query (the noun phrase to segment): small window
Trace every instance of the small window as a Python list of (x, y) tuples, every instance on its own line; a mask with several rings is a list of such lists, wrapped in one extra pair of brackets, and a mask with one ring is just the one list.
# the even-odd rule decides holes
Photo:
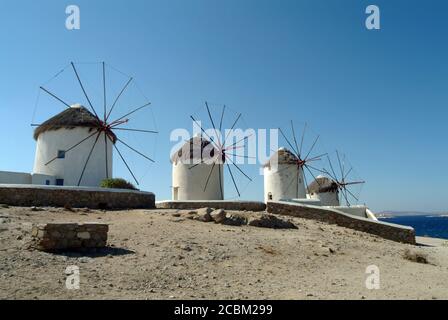
[(64, 184), (64, 179), (56, 179), (56, 185), (59, 186), (63, 186)]
[(63, 150), (58, 150), (57, 158), (60, 159), (65, 159), (65, 151)]
[(50, 180), (46, 180), (45, 183), (45, 185), (50, 185)]
[(268, 195), (268, 200), (272, 200), (273, 198), (272, 193), (269, 192)]

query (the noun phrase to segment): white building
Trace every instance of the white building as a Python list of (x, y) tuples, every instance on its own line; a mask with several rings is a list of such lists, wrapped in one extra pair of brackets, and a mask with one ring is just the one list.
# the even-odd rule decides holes
[[(97, 140), (98, 119), (82, 105), (74, 105), (46, 121), (36, 128), (33, 136), (37, 142), (33, 173), (0, 172), (0, 183), (7, 184), (31, 184), (77, 186), (83, 186), (98, 187), (106, 177), (112, 177), (112, 144), (109, 139), (106, 148), (105, 133), (101, 133)], [(109, 137), (116, 142), (115, 135), (109, 131)], [(83, 170), (90, 153), (90, 157), (83, 174)]]
[(265, 202), (270, 201), (275, 201), (291, 199), (306, 199), (306, 189), (304, 181), (304, 177), (303, 168), (298, 164), (299, 160), (292, 152), (285, 148), (280, 148), (277, 152), (273, 154), (269, 160), (264, 166), (264, 196)]
[[(105, 133), (101, 133), (98, 139), (97, 131), (98, 125), (98, 121), (96, 117), (84, 107), (80, 105), (74, 105), (46, 121), (35, 130), (34, 137), (37, 143), (33, 174), (42, 174), (55, 177), (55, 184), (58, 185), (79, 186), (100, 186), (102, 180), (112, 176), (112, 142), (108, 140), (106, 150)], [(115, 142), (116, 137), (110, 133), (109, 134)], [(82, 174), (86, 161), (87, 165), (83, 174)], [(79, 143), (81, 143), (71, 150), (68, 150)], [(90, 152), (91, 154), (88, 162), (87, 162)], [(106, 170), (106, 161), (107, 163), (107, 173)], [(83, 140), (90, 136), (87, 140)]]
[(338, 185), (333, 179), (319, 174), (313, 182), (309, 184), (308, 189), (310, 198), (313, 199), (320, 200), (321, 206), (340, 206), (339, 195), (339, 190)]
[[(173, 154), (171, 158), (172, 166), (172, 200), (223, 200), (224, 188), (223, 161), (219, 161), (219, 150), (216, 149), (211, 142), (200, 136), (195, 136), (184, 144), (178, 151)], [(214, 168), (212, 169), (214, 163)]]

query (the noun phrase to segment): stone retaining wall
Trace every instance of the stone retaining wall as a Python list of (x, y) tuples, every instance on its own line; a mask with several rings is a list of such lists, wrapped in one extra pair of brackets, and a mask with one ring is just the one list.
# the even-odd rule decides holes
[(34, 225), (32, 229), (33, 245), (36, 249), (44, 251), (51, 251), (69, 249), (74, 249), (74, 250), (105, 247), (107, 242), (108, 224), (92, 223), (86, 223), (82, 224), (72, 223), (49, 223), (47, 224), (42, 224)]
[(150, 209), (155, 208), (155, 197), (154, 193), (130, 190), (113, 189), (80, 187), (70, 187), (23, 185), (0, 185), (0, 203), (16, 206), (50, 206), (61, 207), (66, 206), (82, 208), (86, 207), (90, 208), (109, 209)]
[(215, 200), (199, 201), (201, 200), (179, 201), (169, 201), (161, 201), (156, 203), (156, 207), (160, 209), (198, 209), (202, 208), (207, 207), (218, 209), (230, 210), (239, 211), (265, 211), (266, 207), (265, 203), (261, 202), (253, 201), (237, 201)]
[(307, 206), (293, 203), (281, 202), (267, 202), (267, 211), (271, 213), (321, 221), (324, 222), (376, 235), (386, 239), (404, 243), (415, 244), (415, 232), (413, 228), (389, 223), (376, 221), (368, 219), (349, 215), (336, 210), (311, 206)]

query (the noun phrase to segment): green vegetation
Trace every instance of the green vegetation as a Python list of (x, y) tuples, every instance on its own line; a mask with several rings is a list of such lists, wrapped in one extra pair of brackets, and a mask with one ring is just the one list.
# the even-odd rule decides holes
[(129, 182), (124, 179), (120, 178), (109, 178), (111, 179), (106, 179), (101, 182), (101, 187), (104, 188), (124, 189), (138, 190), (133, 184)]

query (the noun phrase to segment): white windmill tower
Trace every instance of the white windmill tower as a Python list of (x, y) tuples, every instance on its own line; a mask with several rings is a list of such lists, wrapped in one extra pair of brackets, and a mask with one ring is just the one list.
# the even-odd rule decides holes
[[(301, 177), (300, 169), (297, 165), (298, 158), (289, 150), (285, 148), (281, 148), (271, 156), (271, 157), (264, 165), (264, 198), (265, 202), (270, 201), (278, 201), (282, 199), (294, 199), (298, 197), (299, 191), (299, 177)], [(306, 193), (302, 183), (300, 186), (302, 196), (305, 197)]]
[(201, 134), (197, 135), (185, 143), (182, 148), (172, 155), (171, 159), (173, 166), (173, 181), (172, 200), (224, 200), (224, 167), (226, 167), (239, 198), (241, 195), (237, 182), (237, 177), (232, 169), (233, 168), (237, 170), (238, 174), (243, 176), (251, 182), (252, 180), (239, 166), (234, 160), (235, 156), (247, 157), (244, 155), (237, 155), (233, 153), (238, 149), (244, 151), (245, 143), (250, 135), (244, 135), (235, 141), (230, 134), (242, 117), (242, 113), (238, 113), (230, 129), (222, 136), (225, 119), (226, 106), (217, 106), (220, 115), (219, 126), (215, 126), (215, 121), (212, 115), (213, 114), (207, 102), (204, 103), (211, 126), (208, 130), (204, 129), (199, 121), (192, 114), (190, 117), (195, 125), (201, 130)]
[(223, 200), (223, 164), (216, 156), (219, 152), (210, 141), (204, 138), (199, 134), (188, 141), (176, 152), (171, 156), (172, 168), (172, 200)]
[[(55, 178), (56, 185), (80, 186), (99, 186), (102, 180), (112, 176), (112, 146), (116, 141), (116, 136), (111, 132), (107, 133), (112, 142), (106, 144), (105, 132), (99, 133), (97, 129), (98, 127), (98, 119), (89, 111), (83, 106), (76, 104), (51, 118), (37, 127), (34, 133), (34, 137), (37, 142), (36, 152), (33, 173), (51, 176)], [(68, 152), (75, 148), (77, 152)]]
[(307, 199), (307, 185), (305, 171), (307, 171), (314, 177), (311, 169), (316, 170), (310, 163), (321, 159), (324, 154), (316, 156), (311, 155), (319, 139), (319, 135), (315, 138), (308, 152), (302, 152), (304, 148), (304, 141), (306, 130), (306, 124), (304, 125), (300, 146), (297, 141), (293, 122), (291, 120), (291, 127), (293, 142), (292, 144), (280, 127), (279, 131), (288, 144), (291, 149), (280, 148), (270, 159), (264, 166), (264, 196), (265, 202), (270, 201), (286, 200), (291, 199)]
[[(107, 69), (104, 62), (100, 63), (102, 74), (102, 87), (103, 95), (100, 108), (98, 108), (98, 100), (95, 108), (88, 94), (74, 63), (72, 62), (55, 76), (55, 78), (64, 73), (70, 66), (76, 79), (88, 104), (88, 108), (78, 104), (70, 104), (44, 87), (39, 88), (67, 109), (40, 124), (31, 124), (36, 127), (34, 134), (37, 144), (33, 173), (55, 177), (56, 185), (81, 186), (89, 186), (98, 187), (104, 179), (112, 177), (113, 150), (115, 150), (138, 186), (138, 180), (128, 164), (118, 146), (120, 144), (140, 156), (152, 162), (152, 159), (127, 143), (121, 136), (123, 132), (134, 132), (140, 134), (145, 133), (154, 134), (158, 132), (141, 128), (131, 128), (126, 125), (134, 123), (130, 116), (150, 106), (145, 97), (145, 103), (138, 107), (133, 107), (116, 116), (113, 111), (118, 111), (118, 102), (133, 80), (131, 76), (126, 82), (109, 107), (107, 99), (107, 90), (106, 71), (113, 69), (110, 65)], [(71, 93), (73, 89), (71, 82), (67, 87)]]
[[(363, 185), (365, 181), (353, 177), (354, 169), (347, 161), (345, 155), (341, 157), (338, 151), (336, 151), (337, 162), (339, 167), (339, 176), (335, 171), (329, 156), (327, 156), (330, 172), (324, 168), (322, 171), (326, 176), (318, 176), (308, 187), (311, 198), (320, 200), (322, 206), (340, 206), (344, 201), (347, 207), (351, 207), (352, 202), (359, 202), (359, 195), (360, 189), (357, 193), (355, 190), (350, 190), (350, 188)], [(343, 202), (339, 199), (342, 198)]]
[(309, 195), (311, 199), (319, 200), (322, 206), (340, 206), (339, 195), (339, 188), (337, 182), (330, 178), (323, 175), (316, 176), (316, 178), (308, 187)]

